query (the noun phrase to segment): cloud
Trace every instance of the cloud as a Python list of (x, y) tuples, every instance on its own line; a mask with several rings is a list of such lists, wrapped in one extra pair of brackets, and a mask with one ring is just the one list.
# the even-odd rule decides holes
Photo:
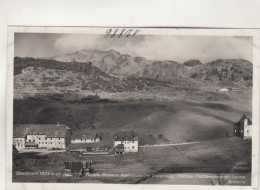
[(163, 36), (149, 35), (138, 35), (132, 38), (121, 37), (121, 38), (114, 37), (116, 38), (105, 37), (105, 35), (69, 34), (22, 34), (16, 37), (15, 46), (15, 55), (22, 56), (22, 55), (31, 56), (52, 56), (56, 54), (68, 53), (84, 49), (95, 50), (93, 49), (104, 50), (114, 49), (122, 53), (144, 57), (153, 60), (173, 60), (181, 63), (190, 59), (198, 59), (205, 63), (217, 59), (245, 59), (252, 61), (253, 56), (252, 43), (252, 37), (236, 37), (214, 36), (173, 36), (167, 35)]

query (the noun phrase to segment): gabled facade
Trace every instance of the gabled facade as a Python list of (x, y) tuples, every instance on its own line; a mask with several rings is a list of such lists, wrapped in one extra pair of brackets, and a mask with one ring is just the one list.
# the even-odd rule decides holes
[(234, 129), (234, 136), (238, 136), (245, 139), (252, 138), (252, 121), (246, 117), (245, 113), (238, 122), (233, 125)]
[(121, 154), (129, 152), (138, 152), (138, 138), (134, 132), (132, 131), (120, 131), (116, 133), (114, 137), (114, 148), (115, 154)]
[(33, 148), (60, 149), (64, 149), (69, 145), (71, 138), (71, 132), (70, 128), (63, 124), (56, 124), (36, 124), (18, 125), (15, 127), (13, 135), (13, 144), (18, 150), (26, 148)]

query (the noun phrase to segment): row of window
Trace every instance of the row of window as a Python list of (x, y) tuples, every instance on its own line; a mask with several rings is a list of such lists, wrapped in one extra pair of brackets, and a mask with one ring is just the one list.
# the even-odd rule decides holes
[[(124, 149), (129, 149), (129, 147), (124, 147)], [(134, 149), (134, 146), (132, 146), (132, 149)]]
[[(33, 140), (29, 139), (29, 142), (35, 142), (34, 138)], [(39, 140), (41, 140), (40, 137)], [(47, 138), (44, 139), (47, 140)], [(52, 138), (49, 139), (52, 140)], [(58, 139), (61, 140), (61, 138)], [(22, 141), (22, 140), (21, 139), (21, 141)]]
[(23, 140), (22, 139), (18, 140), (20, 139), (16, 139), (16, 142), (20, 142), (18, 141), (23, 142)]
[(121, 141), (121, 144), (125, 143), (124, 144), (134, 143), (134, 141)]
[[(42, 143), (40, 142), (37, 144), (47, 144), (47, 142), (44, 143), (43, 141)], [(49, 142), (49, 144), (52, 144), (52, 142)], [(59, 141), (58, 144), (61, 144)]]

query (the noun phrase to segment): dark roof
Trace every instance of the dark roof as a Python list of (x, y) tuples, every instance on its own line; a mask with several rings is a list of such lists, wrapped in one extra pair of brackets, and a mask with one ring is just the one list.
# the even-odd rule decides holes
[(16, 125), (14, 129), (13, 137), (17, 137), (17, 138), (21, 137), (25, 138), (24, 137), (29, 134), (38, 135), (46, 135), (46, 137), (65, 137), (67, 133), (68, 129), (69, 130), (71, 129), (64, 124), (24, 124), (22, 125)]
[(114, 150), (118, 152), (123, 152), (124, 150), (124, 145), (122, 144), (118, 144), (118, 145), (114, 147)]
[(245, 119), (248, 119), (248, 125), (252, 125), (252, 121), (244, 114), (237, 123), (233, 124), (236, 125), (240, 125), (241, 121)]
[(134, 131), (119, 131), (119, 133), (118, 131), (114, 137), (114, 140), (119, 141), (134, 141), (138, 140), (138, 138), (135, 133)]
[(25, 146), (37, 146), (37, 144), (33, 142), (27, 142), (26, 141)]

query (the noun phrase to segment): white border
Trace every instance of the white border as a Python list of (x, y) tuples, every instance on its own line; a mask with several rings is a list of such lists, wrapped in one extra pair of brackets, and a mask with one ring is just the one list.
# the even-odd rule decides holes
[(122, 190), (131, 188), (138, 189), (144, 188), (155, 189), (169, 189), (173, 188), (178, 189), (209, 189), (209, 187), (213, 189), (254, 189), (254, 190), (258, 188), (258, 179), (259, 139), (259, 87), (260, 49), (260, 30), (255, 29), (170, 29), (148, 28), (141, 28), (142, 32), (138, 35), (196, 35), (219, 36), (217, 35), (226, 36), (253, 36), (253, 41), (254, 45), (253, 52), (253, 67), (254, 71), (253, 82), (253, 122), (254, 130), (253, 134), (252, 161), (253, 165), (252, 170), (252, 186), (205, 186), (195, 185), (197, 186), (187, 185), (124, 185), (100, 184), (78, 183), (69, 184), (53, 183), (12, 183), (12, 148), (13, 110), (13, 68), (14, 46), (14, 32), (25, 32), (32, 33), (36, 32), (57, 33), (74, 33), (97, 34), (104, 34), (107, 28), (81, 27), (9, 27), (8, 34), (8, 51), (7, 74), (7, 79), (6, 124), (6, 185), (7, 189), (48, 189), (71, 189), (76, 187), (81, 188), (100, 189), (104, 188), (113, 189), (120, 189)]

